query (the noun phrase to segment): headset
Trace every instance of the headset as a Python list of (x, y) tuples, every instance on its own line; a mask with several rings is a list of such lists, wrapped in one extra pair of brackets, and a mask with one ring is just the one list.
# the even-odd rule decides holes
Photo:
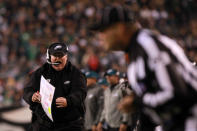
[(59, 62), (51, 62), (51, 58), (49, 50), (56, 44), (64, 44), (66, 47), (66, 52), (68, 52), (68, 46), (64, 43), (55, 43), (51, 44), (48, 48), (46, 53), (46, 57), (47, 63), (53, 65), (58, 65), (62, 63)]

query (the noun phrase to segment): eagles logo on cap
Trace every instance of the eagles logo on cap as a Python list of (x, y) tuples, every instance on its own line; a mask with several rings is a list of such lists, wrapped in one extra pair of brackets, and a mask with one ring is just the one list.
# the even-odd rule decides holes
[(58, 45), (54, 47), (54, 50), (57, 50), (62, 48), (62, 46), (60, 45)]
[(66, 44), (64, 43), (53, 43), (49, 48), (49, 52), (51, 55), (60, 54), (64, 55), (68, 52), (68, 48)]
[(114, 75), (119, 76), (120, 75), (119, 71), (118, 71), (115, 69), (109, 69), (105, 72), (104, 76), (109, 76)]

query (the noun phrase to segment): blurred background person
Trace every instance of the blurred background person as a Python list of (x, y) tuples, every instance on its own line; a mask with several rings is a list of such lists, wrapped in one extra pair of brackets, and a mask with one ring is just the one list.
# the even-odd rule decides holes
[[(102, 131), (103, 129), (103, 124), (106, 123), (107, 125), (107, 131), (124, 131), (129, 130), (129, 127), (131, 123), (130, 119), (129, 114), (123, 113), (120, 112), (117, 107), (118, 107), (118, 104), (120, 101), (124, 96), (123, 90), (125, 89), (124, 85), (119, 83), (119, 75), (120, 75), (118, 71), (114, 69), (108, 69), (105, 74), (107, 81), (110, 85), (105, 91), (104, 94), (104, 106), (98, 127), (97, 127), (99, 131)], [(128, 94), (130, 93), (128, 92), (127, 92)]]
[(132, 96), (132, 98), (136, 97), (134, 92), (131, 87), (128, 80), (127, 73), (125, 72), (121, 72), (120, 74), (120, 78), (119, 82), (123, 85), (124, 85), (124, 90), (129, 90), (126, 92), (130, 92), (129, 94), (124, 91), (124, 93), (123, 91), (125, 97), (122, 99), (118, 105), (118, 109), (123, 112), (128, 112), (126, 113), (130, 112), (131, 122), (130, 130), (133, 131), (133, 130), (138, 131), (140, 122), (140, 107), (141, 109), (140, 105), (138, 105), (137, 101), (136, 103), (132, 105), (128, 104), (129, 103), (134, 99), (131, 99)]
[[(98, 79), (98, 85), (103, 89), (102, 96), (100, 98), (103, 100), (100, 102), (103, 102), (99, 104), (101, 105), (99, 108), (98, 116), (97, 127), (99, 123), (101, 118), (102, 113), (104, 106), (104, 91), (109, 87), (109, 83), (107, 81), (105, 77), (101, 77), (103, 78)], [(103, 131), (105, 131), (106, 128), (107, 130), (107, 125), (104, 121), (102, 128), (103, 126)]]
[(103, 100), (103, 89), (97, 84), (97, 80), (99, 77), (99, 76), (96, 72), (92, 71), (88, 71), (85, 73), (87, 80), (87, 96), (85, 100), (86, 113), (85, 114), (85, 129), (88, 131), (96, 131), (96, 127), (99, 120), (99, 114), (100, 110), (98, 109), (101, 109), (103, 105), (102, 106)]
[(108, 88), (109, 84), (106, 79), (107, 78), (102, 78), (98, 79), (98, 85), (101, 86), (102, 89), (105, 90)]

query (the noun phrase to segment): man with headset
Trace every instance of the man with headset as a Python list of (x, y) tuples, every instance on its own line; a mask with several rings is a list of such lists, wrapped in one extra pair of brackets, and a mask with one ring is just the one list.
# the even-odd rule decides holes
[[(75, 130), (82, 131), (84, 123), (84, 114), (85, 110), (84, 106), (84, 102), (86, 95), (86, 78), (81, 72), (81, 71), (71, 64), (68, 60), (68, 46), (64, 43), (52, 43), (47, 50), (47, 62), (42, 66), (31, 74), (31, 77), (24, 89), (24, 100), (29, 104), (32, 111), (33, 116), (31, 128), (30, 130), (37, 131), (48, 131)], [(39, 93), (40, 87), (40, 83), (41, 75), (51, 84), (55, 87), (55, 90), (52, 102), (52, 106), (51, 113), (52, 111), (53, 122), (48, 118), (43, 109), (40, 103), (40, 98), (42, 97)]]

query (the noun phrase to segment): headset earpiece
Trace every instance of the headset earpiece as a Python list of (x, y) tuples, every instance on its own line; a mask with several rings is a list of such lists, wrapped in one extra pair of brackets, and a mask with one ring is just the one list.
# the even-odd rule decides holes
[(53, 44), (51, 45), (47, 48), (46, 57), (46, 59), (48, 63), (51, 63), (51, 59), (49, 51)]
[(50, 60), (50, 58), (49, 49), (47, 49), (46, 58), (49, 62)]

